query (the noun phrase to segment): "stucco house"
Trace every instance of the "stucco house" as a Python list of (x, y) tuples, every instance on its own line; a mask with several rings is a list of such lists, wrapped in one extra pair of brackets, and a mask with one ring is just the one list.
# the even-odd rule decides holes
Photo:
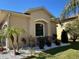
[[(4, 10), (0, 10), (0, 28), (3, 28), (6, 24), (8, 26), (12, 26), (24, 29), (26, 32), (22, 34), (20, 38), (19, 39), (20, 44), (22, 42), (20, 41), (22, 37), (23, 39), (23, 36), (26, 40), (28, 44), (28, 39), (26, 38), (30, 35), (34, 36), (32, 37), (46, 36), (53, 36), (51, 35), (56, 34), (56, 28), (57, 24), (56, 26), (57, 23), (50, 13), (44, 8), (37, 8), (29, 10), (24, 13), (15, 12), (11, 11)], [(9, 40), (8, 43), (10, 47), (11, 45), (10, 41)]]

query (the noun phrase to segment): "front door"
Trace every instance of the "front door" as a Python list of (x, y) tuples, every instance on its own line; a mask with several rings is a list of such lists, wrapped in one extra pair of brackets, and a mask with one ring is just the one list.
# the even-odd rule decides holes
[(36, 36), (43, 36), (44, 34), (44, 29), (43, 24), (36, 24)]

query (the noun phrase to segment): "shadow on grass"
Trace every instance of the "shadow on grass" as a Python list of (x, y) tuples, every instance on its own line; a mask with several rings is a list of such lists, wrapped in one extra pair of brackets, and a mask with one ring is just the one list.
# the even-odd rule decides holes
[(39, 57), (33, 56), (26, 57), (24, 58), (20, 58), (23, 59), (46, 59), (46, 56), (42, 55), (37, 56)]
[(35, 58), (37, 59), (46, 59), (46, 57), (44, 56), (40, 57), (42, 56), (38, 57)]
[(45, 51), (44, 52), (49, 54), (54, 55), (61, 52), (65, 51), (69, 49), (79, 50), (79, 41), (77, 42), (70, 42), (70, 45), (61, 47), (56, 48)]
[[(79, 41), (77, 42), (70, 42), (70, 45), (61, 47), (55, 48), (45, 51), (43, 51), (44, 53), (54, 55), (61, 52), (65, 51), (69, 49), (79, 50)], [(39, 53), (41, 54), (37, 57), (34, 58), (36, 59), (46, 59), (48, 56), (42, 53)]]
[(69, 42), (71, 43), (70, 48), (77, 50), (79, 50), (79, 41), (75, 42)]

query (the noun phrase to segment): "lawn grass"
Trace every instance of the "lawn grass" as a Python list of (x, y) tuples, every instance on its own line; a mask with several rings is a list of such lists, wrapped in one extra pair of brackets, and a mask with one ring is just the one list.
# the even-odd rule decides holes
[(79, 42), (74, 42), (76, 43), (71, 42), (71, 44), (67, 46), (55, 48), (47, 51), (43, 51), (43, 52), (39, 54), (40, 55), (34, 58), (31, 59), (79, 59)]

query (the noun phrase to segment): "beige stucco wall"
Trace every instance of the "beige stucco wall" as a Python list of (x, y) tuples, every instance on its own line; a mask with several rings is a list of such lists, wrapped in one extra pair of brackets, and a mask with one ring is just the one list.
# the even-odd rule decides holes
[(29, 33), (29, 24), (30, 18), (26, 16), (21, 15), (14, 13), (12, 13), (10, 17), (9, 23), (10, 21), (9, 25), (12, 26), (22, 28), (28, 33)]
[[(21, 43), (23, 43), (21, 42), (21, 38), (24, 37), (26, 40), (28, 44), (28, 39), (27, 38), (29, 35), (32, 35), (34, 38), (36, 35), (35, 35), (35, 25), (36, 23), (40, 22), (40, 23), (43, 23), (45, 26), (44, 26), (45, 27), (45, 36), (52, 36), (52, 34), (56, 34), (56, 23), (53, 22), (53, 21), (51, 21), (51, 18), (50, 15), (43, 10), (38, 10), (31, 13), (31, 15), (24, 15), (24, 14), (15, 13), (16, 12), (2, 11), (2, 12), (0, 12), (1, 14), (0, 14), (1, 19), (4, 19), (4, 18), (8, 20), (6, 22), (10, 26), (21, 28), (25, 30), (25, 33), (23, 33), (22, 35), (21, 34), (19, 39), (20, 47), (22, 45)], [(11, 44), (11, 40), (9, 40), (9, 47), (11, 47), (13, 45)], [(16, 40), (15, 40), (15, 46), (16, 46)], [(4, 16), (6, 16), (6, 18)], [(2, 15), (1, 15), (2, 14)], [(7, 15), (7, 16), (6, 15)]]
[[(36, 35), (35, 35), (35, 25), (36, 23), (40, 22), (40, 23), (43, 23), (45, 25), (45, 36), (52, 36), (52, 34), (56, 34), (56, 23), (53, 23), (53, 21), (52, 22), (50, 21), (51, 19), (50, 19), (50, 16), (45, 12), (43, 10), (39, 10), (31, 13), (30, 17), (27, 17), (23, 15), (19, 15), (20, 14), (12, 13), (10, 17), (10, 26), (15, 26), (16, 27), (17, 26), (17, 27), (20, 27), (26, 30), (27, 33), (25, 34), (25, 36), (28, 36), (28, 34), (32, 35), (34, 38)], [(28, 39), (27, 39), (27, 43), (28, 43)], [(27, 35), (26, 34), (27, 34)]]
[(56, 26), (57, 28), (56, 22), (55, 24), (52, 20), (51, 22), (51, 35), (56, 34), (57, 34), (57, 31)]
[[(44, 23), (47, 30), (46, 31), (47, 33), (45, 34), (50, 36), (52, 33), (52, 32), (56, 33), (56, 29), (55, 31), (56, 27), (56, 23), (52, 22), (51, 21), (51, 17), (46, 11), (39, 9), (41, 10), (37, 10), (31, 13), (31, 16), (30, 14), (28, 18), (26, 14), (26, 17), (25, 15), (13, 12), (6, 11), (2, 10), (4, 11), (0, 11), (1, 15), (0, 13), (0, 19), (2, 19), (3, 21), (4, 18), (8, 20), (10, 21), (8, 21), (10, 26), (13, 26), (22, 28), (26, 30), (26, 32), (27, 32), (31, 35), (35, 36), (35, 24), (38, 22)], [(52, 29), (53, 29), (53, 30), (52, 31)]]
[[(46, 29), (47, 33), (45, 35), (51, 36), (52, 32), (51, 33), (52, 28), (51, 30), (51, 24), (50, 20), (51, 20), (50, 16), (43, 10), (38, 10), (31, 13), (31, 22), (30, 23), (31, 27), (29, 27), (33, 29), (30, 29), (30, 33), (35, 36), (35, 26), (36, 22), (45, 22), (46, 23), (47, 31)], [(55, 32), (55, 31), (54, 30), (54, 32)]]
[(30, 22), (30, 18), (26, 16), (15, 13), (12, 13), (9, 20), (9, 25), (15, 27), (20, 28), (25, 30), (25, 33), (24, 33), (20, 35), (22, 37), (19, 38), (19, 42), (22, 43), (21, 40), (23, 38), (25, 38), (28, 44), (27, 36), (28, 38), (29, 34), (29, 31), (30, 33), (29, 28), (30, 27), (29, 24), (30, 26), (29, 20)]
[(0, 11), (0, 22), (5, 19), (7, 18), (8, 14), (8, 12), (1, 10)]
[[(27, 41), (27, 36), (29, 36), (29, 28), (30, 22), (29, 24), (30, 19), (28, 15), (21, 14), (13, 12), (8, 11), (0, 10), (0, 21), (6, 20), (3, 25), (3, 28), (6, 23), (8, 26), (11, 26), (23, 29), (25, 30), (25, 33), (21, 34), (19, 38), (19, 42), (22, 43), (21, 40), (23, 36)], [(5, 43), (8, 43), (8, 47), (12, 47), (12, 44), (10, 39), (8, 38), (7, 42)], [(16, 38), (15, 40), (15, 47), (16, 45)], [(22, 44), (21, 43), (21, 45), (22, 45)]]

